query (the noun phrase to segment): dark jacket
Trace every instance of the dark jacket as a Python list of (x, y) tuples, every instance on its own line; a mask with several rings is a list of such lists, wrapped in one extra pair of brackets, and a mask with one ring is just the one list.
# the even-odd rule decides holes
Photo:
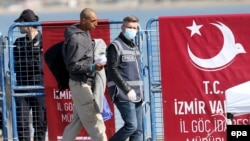
[(95, 74), (92, 72), (91, 67), (94, 62), (93, 56), (93, 52), (94, 50), (92, 46), (92, 41), (91, 37), (89, 33), (84, 31), (79, 28), (79, 24), (75, 24), (70, 26), (66, 28), (64, 35), (65, 37), (66, 45), (63, 49), (63, 53), (65, 64), (66, 62), (66, 67), (69, 72), (69, 76), (71, 80), (80, 81), (85, 83), (92, 84), (93, 83), (93, 79)]
[(18, 85), (34, 85), (43, 84), (43, 82), (41, 79), (41, 75), (43, 75), (43, 68), (42, 59), (43, 61), (42, 54), (42, 36), (40, 32), (39, 32), (37, 36), (31, 41), (30, 41), (28, 36), (17, 38), (14, 43), (14, 46), (15, 44), (13, 55), (14, 53), (14, 68), (16, 75), (17, 86)]
[[(113, 101), (117, 99), (122, 102), (130, 101), (128, 100), (127, 93), (132, 89), (136, 90), (137, 97), (137, 102), (141, 101), (143, 98), (142, 81), (141, 76), (140, 61), (140, 57), (138, 49), (135, 44), (131, 41), (127, 40), (122, 33), (118, 36), (118, 38), (113, 41), (107, 50), (107, 76), (108, 80), (109, 92)], [(132, 54), (123, 54), (121, 57), (121, 52), (117, 50), (118, 49), (114, 46), (115, 42), (114, 41), (119, 41), (123, 44), (124, 44), (127, 51), (123, 50), (126, 52), (130, 50)], [(137, 52), (138, 52), (138, 55), (136, 55), (137, 60), (131, 59), (135, 57), (133, 54)], [(133, 81), (134, 82), (139, 82), (134, 85), (129, 84)], [(131, 61), (124, 61), (120, 61), (124, 59), (128, 59)]]

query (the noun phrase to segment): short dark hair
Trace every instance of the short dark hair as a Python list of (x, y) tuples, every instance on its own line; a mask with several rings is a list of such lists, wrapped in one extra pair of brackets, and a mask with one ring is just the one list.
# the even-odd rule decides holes
[(139, 19), (135, 16), (127, 16), (123, 18), (123, 23), (128, 22), (139, 22)]

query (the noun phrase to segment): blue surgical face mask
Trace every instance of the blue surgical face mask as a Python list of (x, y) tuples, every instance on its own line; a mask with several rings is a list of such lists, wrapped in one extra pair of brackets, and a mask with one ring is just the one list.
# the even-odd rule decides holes
[(124, 34), (125, 37), (129, 40), (134, 39), (137, 33), (137, 30), (128, 28), (126, 28)]

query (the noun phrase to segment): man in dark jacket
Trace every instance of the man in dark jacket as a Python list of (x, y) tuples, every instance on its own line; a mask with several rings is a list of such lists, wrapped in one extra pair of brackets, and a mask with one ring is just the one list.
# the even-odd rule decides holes
[[(44, 86), (43, 79), (42, 54), (42, 35), (38, 28), (34, 26), (23, 26), (19, 28), (21, 34), (26, 34), (26, 36), (22, 37), (16, 39), (14, 43), (15, 46), (13, 54), (14, 54), (14, 69), (16, 76), (16, 86), (33, 86), (37, 85)], [(45, 98), (44, 96), (35, 96), (29, 97), (22, 96), (16, 97), (17, 125), (18, 135), (19, 141), (30, 141), (30, 128), (29, 123), (30, 119), (29, 118), (30, 112), (32, 109), (32, 117), (34, 132), (34, 141), (45, 141), (47, 125), (46, 117)], [(16, 22), (35, 22), (39, 20), (38, 16), (30, 9), (25, 9), (21, 14), (19, 18), (14, 21)], [(22, 93), (37, 92), (41, 93), (44, 90), (30, 89), (28, 90), (15, 90), (15, 93)]]
[(107, 141), (107, 137), (105, 132), (106, 128), (101, 114), (94, 100), (94, 96), (92, 91), (94, 82), (95, 71), (99, 71), (103, 69), (105, 64), (99, 63), (94, 63), (94, 49), (92, 45), (92, 40), (89, 31), (94, 29), (97, 25), (97, 16), (95, 10), (88, 8), (82, 10), (80, 17), (80, 23), (67, 27), (65, 31), (65, 38), (66, 44), (63, 48), (63, 55), (67, 70), (69, 71), (69, 85), (72, 97), (72, 100), (74, 104), (73, 115), (72, 121), (68, 124), (64, 130), (63, 137), (62, 141), (73, 141), (83, 127), (85, 128), (92, 141)]
[(124, 126), (122, 127), (111, 137), (109, 141), (125, 141), (128, 137), (130, 141), (143, 141), (142, 132), (142, 123), (143, 111), (142, 107), (143, 95), (142, 83), (141, 68), (141, 60), (140, 53), (137, 47), (133, 41), (138, 31), (138, 18), (133, 16), (128, 16), (123, 19), (123, 23), (121, 27), (122, 31), (118, 37), (110, 44), (107, 50), (107, 74), (109, 91), (111, 98), (120, 112), (121, 116), (124, 121)]

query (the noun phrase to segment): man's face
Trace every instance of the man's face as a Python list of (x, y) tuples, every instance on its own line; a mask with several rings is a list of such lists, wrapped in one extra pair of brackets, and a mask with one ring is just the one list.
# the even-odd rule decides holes
[(122, 32), (124, 33), (126, 28), (138, 30), (138, 22), (127, 22), (123, 24), (122, 27)]
[(95, 13), (91, 13), (90, 17), (87, 19), (82, 19), (81, 23), (82, 21), (84, 26), (85, 26), (85, 30), (91, 30), (95, 29), (98, 24), (97, 22), (98, 20), (97, 15)]

